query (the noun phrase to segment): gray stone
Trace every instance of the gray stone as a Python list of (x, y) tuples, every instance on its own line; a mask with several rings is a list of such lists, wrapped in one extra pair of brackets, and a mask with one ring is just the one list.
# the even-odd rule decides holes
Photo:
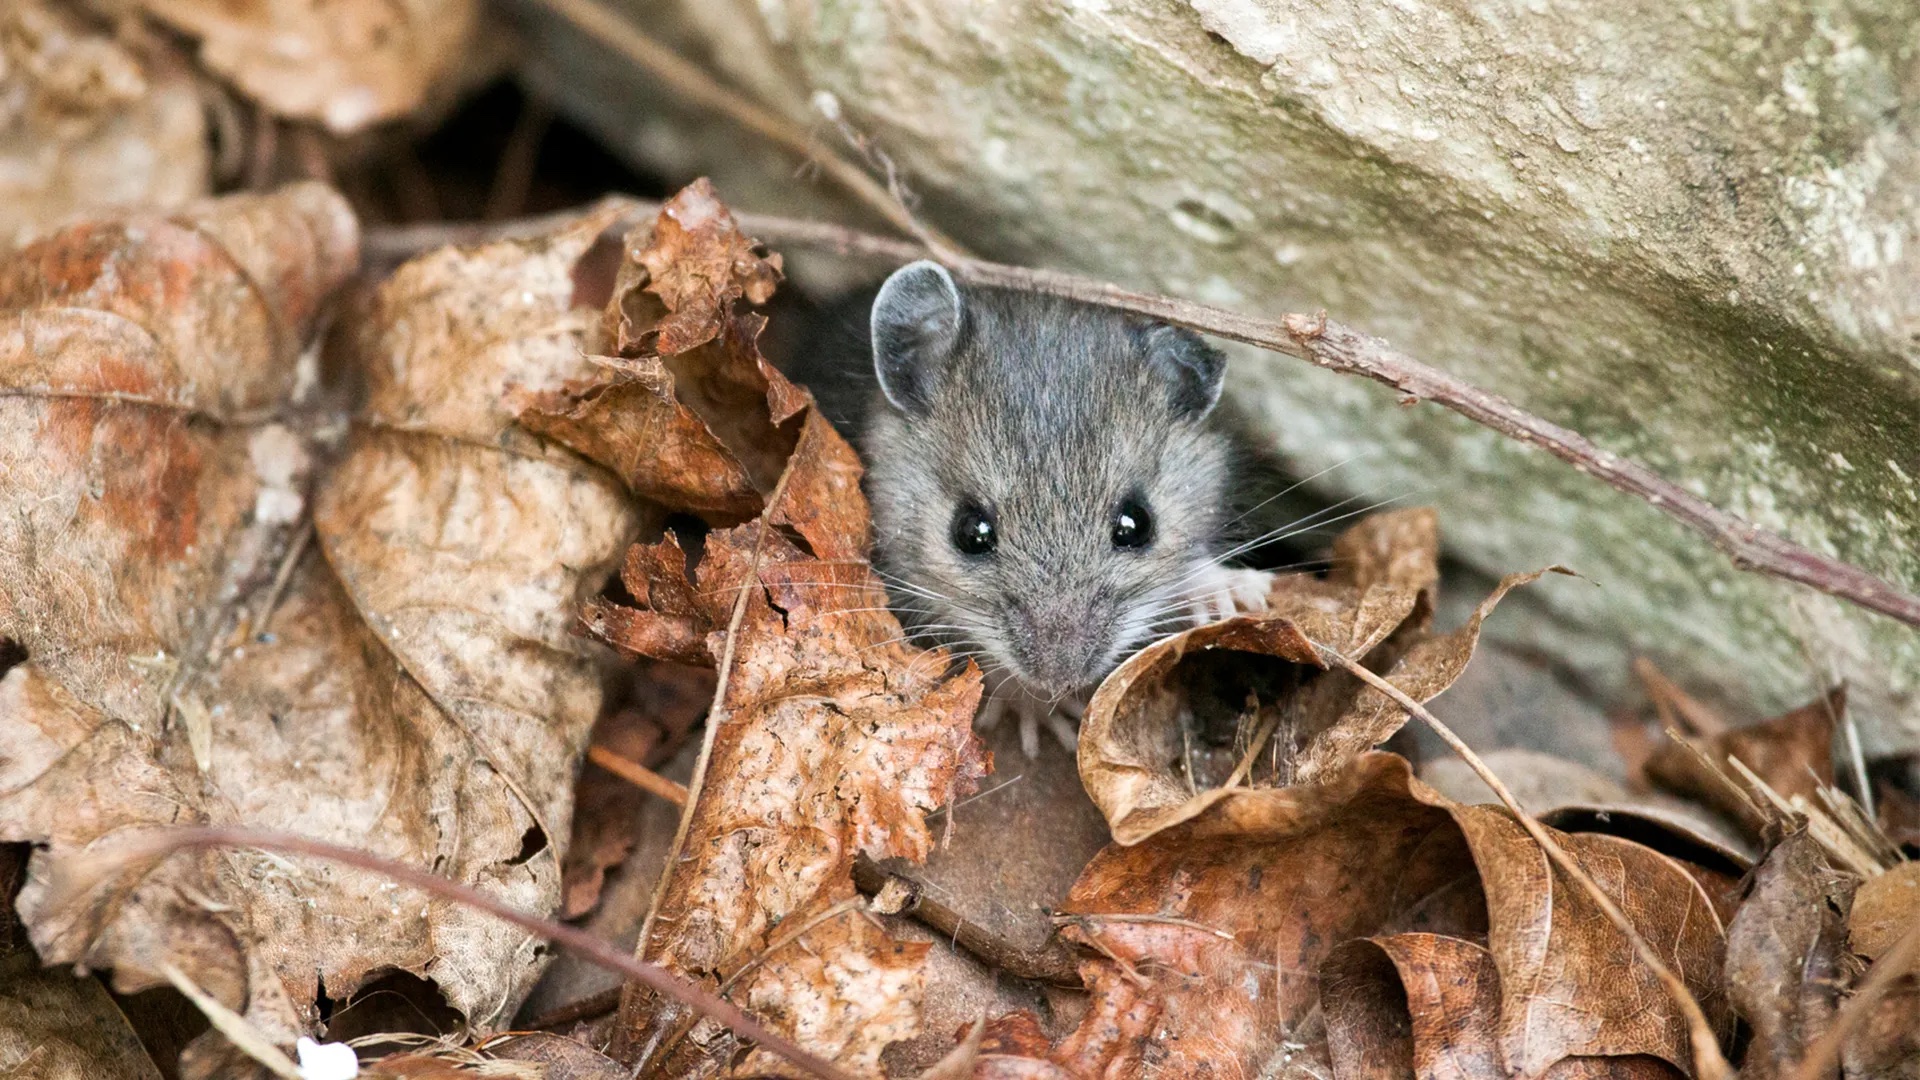
[[(927, 218), (989, 257), (1066, 268), (1266, 314), (1318, 308), (1572, 428), (1762, 525), (1920, 591), (1920, 106), (1920, 4), (1898, 0), (1394, 0), (757, 0), (602, 0), (714, 65), (736, 87), (836, 139), (814, 110), (824, 92), (907, 170)], [(1275, 356), (1240, 352), (1234, 388), (1302, 474), (1328, 468), (1327, 491), (1438, 505), (1451, 555), (1489, 573), (1561, 561), (1589, 579), (1545, 581), (1490, 622), (1490, 634), (1543, 651), (1608, 693), (1622, 689), (1631, 652), (1649, 652), (1687, 685), (1759, 712), (1804, 700), (1827, 678), (1848, 678), (1871, 750), (1920, 746), (1920, 634), (1814, 593), (1746, 574), (1652, 509), (1430, 405), (1400, 407), (1389, 392)], [(536, 18), (542, 79), (569, 109), (669, 174), (710, 171), (725, 194), (753, 208), (814, 214), (839, 203), (714, 119), (678, 123), (645, 81)]]

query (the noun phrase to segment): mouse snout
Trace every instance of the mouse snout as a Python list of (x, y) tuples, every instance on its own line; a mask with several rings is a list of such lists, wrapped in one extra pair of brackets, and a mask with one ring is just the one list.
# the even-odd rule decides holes
[(1089, 605), (1060, 601), (1037, 601), (1012, 605), (1009, 616), (1014, 658), (1024, 679), (1036, 689), (1051, 694), (1064, 694), (1083, 689), (1105, 673), (1095, 669), (1106, 653), (1109, 627), (1096, 617)]

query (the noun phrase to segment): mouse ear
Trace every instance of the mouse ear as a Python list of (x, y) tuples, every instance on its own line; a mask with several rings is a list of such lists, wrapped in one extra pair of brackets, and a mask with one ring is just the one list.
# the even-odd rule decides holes
[(1198, 419), (1208, 414), (1221, 398), (1226, 367), (1226, 357), (1192, 331), (1157, 322), (1138, 324), (1135, 330), (1150, 367), (1171, 383), (1171, 404), (1176, 415), (1183, 418)]
[(963, 304), (957, 285), (943, 266), (924, 259), (897, 270), (886, 280), (875, 299), (871, 316), (871, 337), (878, 384), (890, 402), (911, 415), (924, 416), (929, 412), (939, 368), (959, 339), (963, 318)]

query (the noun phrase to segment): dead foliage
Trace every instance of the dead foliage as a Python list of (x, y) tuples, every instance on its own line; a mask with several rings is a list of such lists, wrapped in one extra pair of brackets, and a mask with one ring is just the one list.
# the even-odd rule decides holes
[[(52, 229), (0, 262), (0, 470), (17, 479), (0, 497), (0, 840), (33, 845), (16, 903), (32, 954), (0, 936), (0, 1057), (37, 1045), (75, 1071), (154, 1076), (155, 1065), (99, 982), (36, 969), (38, 963), (108, 970), (117, 990), (186, 986), (217, 1026), (184, 1059), (189, 1075), (233, 1075), (250, 1039), (260, 1060), (344, 1024), (322, 1008), (393, 972), (414, 975), (458, 1017), (409, 1042), (390, 1034), (365, 1074), (391, 1077), (889, 1075), (1005, 1077), (1694, 1077), (1699, 1030), (1751, 1078), (1910, 1075), (1920, 997), (1909, 972), (1920, 885), (1896, 845), (1837, 785), (1832, 753), (1844, 692), (1759, 725), (1737, 727), (1644, 667), (1653, 707), (1684, 742), (1645, 740), (1648, 777), (1739, 820), (1762, 857), (1757, 866), (1654, 805), (1553, 805), (1540, 841), (1507, 809), (1448, 798), (1382, 745), (1408, 718), (1382, 685), (1427, 702), (1460, 677), (1497, 602), (1538, 573), (1501, 580), (1456, 629), (1435, 628), (1441, 521), (1430, 509), (1373, 514), (1332, 541), (1330, 573), (1277, 577), (1262, 609), (1159, 640), (1119, 666), (1088, 706), (1076, 768), (999, 763), (972, 731), (980, 672), (907, 641), (867, 560), (870, 528), (855, 451), (759, 350), (782, 268), (702, 181), (622, 240), (610, 298), (583, 262), (610, 219), (591, 215), (532, 239), (434, 251), (352, 288), (357, 225), (334, 194), (314, 184)], [(637, 957), (704, 987), (830, 1065), (778, 1056), (667, 993), (630, 985), (600, 1030), (504, 1034), (546, 958), (526, 932), (422, 887), (312, 857), (205, 848), (100, 872), (101, 849), (181, 822), (271, 828), (355, 846), (526, 911), (580, 916), (642, 874), (653, 901), (630, 931)], [(375, 17), (349, 6), (315, 48), (396, 109), (438, 46), (403, 26), (364, 56), (351, 47)], [(649, 796), (581, 762), (590, 740), (629, 767), (691, 771), (678, 833), (658, 864), (640, 865), (628, 825)], [(247, 41), (301, 12), (152, 2), (249, 86)], [(1024, 779), (1040, 821), (966, 808)], [(273, 108), (329, 118), (344, 106), (293, 81)]]

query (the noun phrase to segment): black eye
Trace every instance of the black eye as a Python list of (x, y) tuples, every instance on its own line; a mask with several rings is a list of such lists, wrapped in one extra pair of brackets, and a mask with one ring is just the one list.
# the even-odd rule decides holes
[(984, 556), (992, 553), (997, 545), (997, 531), (994, 519), (990, 512), (971, 504), (963, 504), (956, 513), (952, 526), (952, 540), (955, 547), (964, 554), (972, 556)]
[(1144, 548), (1153, 540), (1153, 524), (1151, 516), (1142, 500), (1131, 497), (1122, 502), (1115, 510), (1112, 520), (1111, 541), (1117, 547), (1127, 549)]

